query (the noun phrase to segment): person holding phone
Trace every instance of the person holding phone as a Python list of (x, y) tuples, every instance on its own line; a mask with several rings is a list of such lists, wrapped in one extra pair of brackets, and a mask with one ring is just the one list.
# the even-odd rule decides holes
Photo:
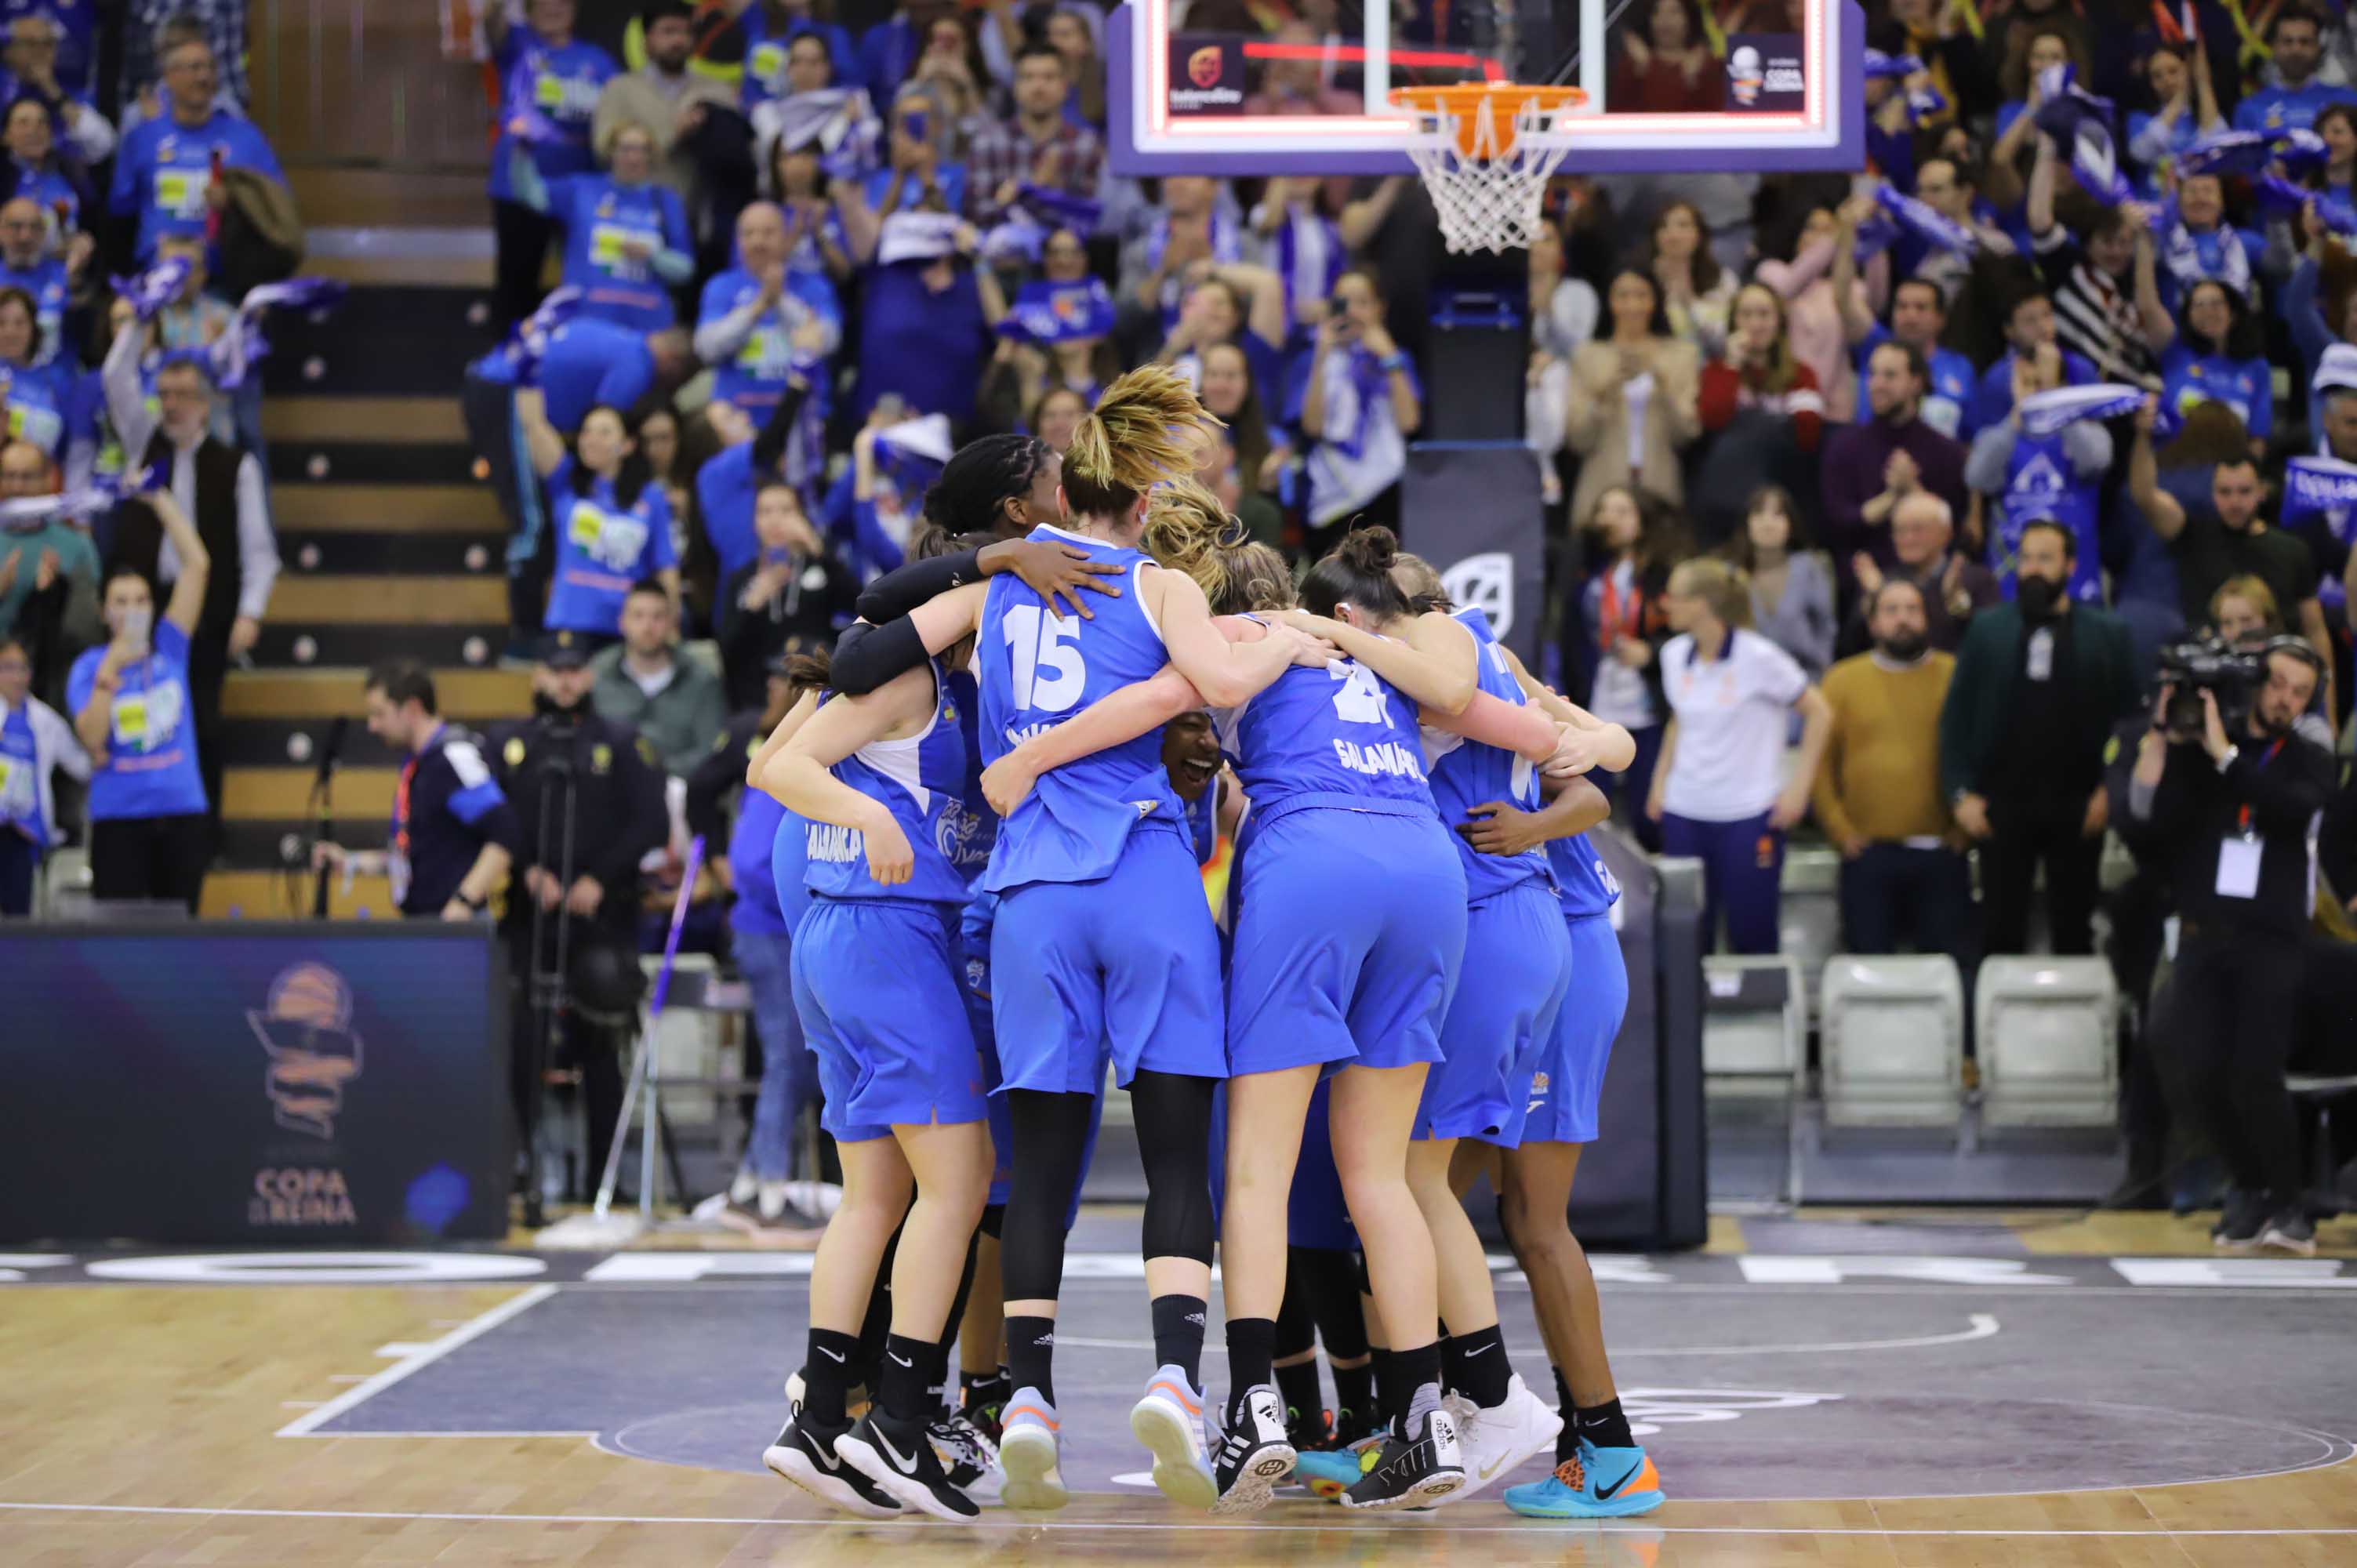
[(1297, 425), (1314, 443), (1308, 456), (1310, 528), (1322, 531), (1358, 516), (1369, 523), (1396, 524), (1399, 519), (1399, 482), (1405, 471), (1406, 442), (1421, 424), (1421, 391), (1413, 365), (1384, 328), (1384, 303), (1372, 273), (1355, 268), (1342, 274), (1320, 327), (1298, 410)]
[(180, 901), (196, 911), (209, 853), (206, 791), (199, 769), (189, 685), (190, 639), (204, 605), (211, 562), (196, 527), (168, 489), (156, 489), (139, 498), (153, 510), (178, 557), (179, 571), (160, 624), (155, 618), (156, 592), (145, 574), (127, 566), (113, 567), (102, 589), (102, 616), (113, 636), (106, 647), (84, 650), (69, 674), (68, 703), (77, 736), (94, 761), (88, 803), (93, 897), (102, 900)]

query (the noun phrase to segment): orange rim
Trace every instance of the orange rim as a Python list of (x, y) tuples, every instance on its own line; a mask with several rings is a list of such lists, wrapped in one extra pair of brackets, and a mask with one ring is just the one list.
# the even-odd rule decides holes
[[(1395, 107), (1453, 122), (1459, 154), (1467, 159), (1501, 157), (1512, 148), (1517, 131), (1516, 117), (1525, 106), (1534, 105), (1543, 112), (1558, 113), (1582, 105), (1587, 97), (1579, 87), (1497, 82), (1406, 87), (1391, 90), (1387, 97)], [(1490, 134), (1486, 139), (1481, 135), (1482, 108), (1489, 107)]]

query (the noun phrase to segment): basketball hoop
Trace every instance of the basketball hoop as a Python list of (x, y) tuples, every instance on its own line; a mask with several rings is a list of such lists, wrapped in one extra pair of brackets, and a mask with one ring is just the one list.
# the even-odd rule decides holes
[(1539, 226), (1544, 188), (1571, 146), (1561, 123), (1586, 102), (1587, 94), (1577, 87), (1476, 83), (1394, 89), (1389, 101), (1416, 117), (1406, 145), (1437, 210), (1446, 244), (1452, 252), (1526, 249)]

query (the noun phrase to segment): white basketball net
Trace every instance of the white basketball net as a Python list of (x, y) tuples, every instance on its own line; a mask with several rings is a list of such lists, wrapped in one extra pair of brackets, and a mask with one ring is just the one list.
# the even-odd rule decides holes
[(1500, 155), (1492, 99), (1485, 96), (1476, 107), (1471, 157), (1464, 154), (1458, 114), (1447, 109), (1416, 108), (1417, 124), (1406, 145), (1437, 209), (1448, 250), (1458, 252), (1526, 249), (1540, 225), (1544, 188), (1569, 149), (1568, 140), (1550, 134), (1569, 105), (1549, 108), (1535, 98), (1526, 99), (1513, 112), (1514, 133), (1511, 146)]

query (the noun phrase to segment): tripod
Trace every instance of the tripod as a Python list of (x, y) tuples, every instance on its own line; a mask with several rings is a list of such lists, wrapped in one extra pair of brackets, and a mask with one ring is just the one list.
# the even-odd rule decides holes
[(570, 745), (578, 726), (568, 725), (544, 732), (563, 742), (562, 749), (542, 760), (534, 865), (548, 870), (553, 807), (561, 803), (562, 816), (555, 875), (560, 893), (554, 907), (554, 965), (544, 970), (544, 935), (551, 912), (537, 897), (532, 898), (526, 963), (527, 1004), (532, 1010), (521, 1117), (525, 1157), (524, 1225), (536, 1230), (544, 1224), (539, 1138), (548, 1066), (563, 1038), (572, 915), (565, 897), (574, 879), (576, 784)]

